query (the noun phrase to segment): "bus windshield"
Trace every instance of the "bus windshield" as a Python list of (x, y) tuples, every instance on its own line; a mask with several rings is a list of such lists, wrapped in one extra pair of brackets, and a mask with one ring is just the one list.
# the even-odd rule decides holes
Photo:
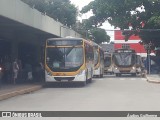
[(46, 53), (47, 51), (46, 58), (46, 62), (49, 68), (55, 72), (69, 72), (73, 71), (78, 70), (83, 63), (83, 51), (82, 47), (75, 48), (75, 47), (48, 47)]
[(122, 66), (126, 67), (131, 66), (134, 64), (135, 64), (136, 60), (136, 55), (135, 54), (127, 53), (117, 53), (113, 55), (113, 59), (114, 61), (117, 66)]
[(104, 65), (105, 67), (109, 67), (111, 64), (111, 57), (105, 57), (104, 61)]

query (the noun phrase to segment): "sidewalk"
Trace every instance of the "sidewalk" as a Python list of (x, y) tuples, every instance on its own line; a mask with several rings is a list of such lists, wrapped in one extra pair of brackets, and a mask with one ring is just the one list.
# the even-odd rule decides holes
[(160, 74), (149, 74), (151, 75), (146, 75), (147, 81), (151, 83), (160, 83)]
[[(0, 101), (6, 99), (19, 95), (21, 95), (27, 93), (33, 92), (42, 88), (43, 86), (43, 84), (41, 83), (36, 83), (38, 84), (32, 83), (27, 83), (29, 84), (25, 83), (27, 84), (23, 84), (9, 85), (1, 85), (0, 88)], [(146, 77), (148, 82), (153, 83), (160, 83), (160, 74), (154, 74), (148, 75), (147, 73)]]
[(44, 85), (39, 83), (35, 84), (36, 83), (32, 84), (34, 83), (30, 84), (23, 84), (9, 85), (1, 85), (0, 88), (0, 101), (5, 99), (9, 99), (8, 98), (23, 94), (28, 93), (41, 89), (43, 86)]

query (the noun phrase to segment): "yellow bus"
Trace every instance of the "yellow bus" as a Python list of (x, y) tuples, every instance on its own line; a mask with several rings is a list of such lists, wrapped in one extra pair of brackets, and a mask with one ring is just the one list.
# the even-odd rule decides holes
[(137, 71), (136, 66), (137, 66), (136, 59), (136, 54), (135, 50), (131, 49), (117, 49), (113, 54), (113, 58), (114, 72), (116, 75), (117, 76), (121, 76), (123, 74), (130, 74), (134, 76), (136, 76)]
[(113, 74), (114, 73), (113, 70), (112, 55), (112, 53), (105, 52), (104, 55), (104, 73), (108, 74), (107, 73)]
[(94, 66), (94, 55), (93, 46), (91, 42), (83, 39), (81, 38), (51, 38), (46, 40), (45, 55), (45, 80), (47, 83), (52, 82), (80, 82), (84, 85), (89, 81), (91, 81), (93, 76)]
[(98, 44), (94, 43), (93, 42), (94, 50), (94, 76), (102, 78), (104, 74), (104, 52), (100, 46)]

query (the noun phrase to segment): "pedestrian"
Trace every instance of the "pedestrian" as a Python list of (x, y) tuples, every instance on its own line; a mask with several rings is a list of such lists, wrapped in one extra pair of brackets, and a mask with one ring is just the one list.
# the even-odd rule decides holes
[(36, 77), (37, 75), (36, 79), (37, 77), (37, 81), (43, 81), (43, 79), (44, 75), (43, 77), (44, 72), (42, 71), (44, 71), (44, 67), (42, 63), (43, 62), (39, 62), (37, 65), (37, 72)]
[(13, 63), (13, 81), (15, 85), (16, 83), (16, 82), (18, 75), (19, 68), (18, 64), (18, 60), (16, 58)]
[(18, 76), (18, 80), (22, 80), (23, 77), (22, 72), (23, 74), (22, 67), (22, 63), (20, 59), (18, 59), (18, 65), (19, 69)]
[(27, 74), (27, 80), (32, 80), (33, 79), (32, 72), (32, 65), (30, 63), (26, 63), (25, 65), (25, 69)]

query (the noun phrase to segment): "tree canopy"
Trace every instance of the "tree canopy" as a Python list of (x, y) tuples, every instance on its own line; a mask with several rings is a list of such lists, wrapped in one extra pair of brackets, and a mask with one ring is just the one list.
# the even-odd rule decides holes
[(155, 47), (159, 47), (160, 45), (160, 19), (160, 0), (95, 0), (91, 2), (81, 10), (82, 13), (86, 13), (91, 10), (93, 13), (92, 19), (91, 21), (92, 25), (100, 26), (103, 22), (107, 21), (112, 25), (116, 27), (118, 27), (123, 30), (129, 28), (129, 26), (132, 26), (132, 29), (128, 35), (128, 39), (130, 35), (139, 35), (141, 38), (144, 44), (151, 42), (153, 43), (153, 48)]
[(70, 0), (21, 0), (26, 3), (32, 7), (33, 7), (43, 13), (46, 14), (51, 17), (65, 25), (69, 26), (67, 27), (73, 26), (71, 27), (79, 33), (83, 35), (85, 36), (83, 37), (89, 38), (93, 40), (97, 43), (105, 42), (109, 42), (110, 38), (106, 33), (104, 29), (97, 28), (92, 26), (91, 22), (89, 22), (93, 19), (92, 17), (88, 20), (83, 20), (82, 24), (81, 22), (80, 25), (81, 26), (76, 26), (76, 24), (75, 24), (77, 20), (78, 12), (77, 7), (76, 9), (75, 5), (71, 4)]
[(33, 7), (43, 13), (44, 13), (65, 25), (69, 26), (69, 27), (76, 23), (76, 19), (78, 15), (78, 11), (76, 7), (74, 6), (76, 5), (71, 4), (70, 0), (21, 0), (24, 2), (28, 4), (32, 7)]
[(94, 42), (98, 43), (96, 44), (101, 44), (103, 42), (109, 42), (110, 40), (110, 36), (107, 35), (105, 30), (100, 28), (95, 28), (91, 30), (91, 32), (92, 36), (91, 36)]
[(93, 27), (90, 21), (92, 20), (90, 20), (91, 18), (89, 19), (83, 19), (82, 23), (80, 23), (77, 25), (75, 25), (77, 26), (73, 29), (83, 35), (84, 37), (93, 41), (97, 43), (98, 44), (99, 44), (103, 42), (110, 42), (110, 36), (108, 35), (107, 34), (105, 30), (101, 28), (98, 28), (94, 26)]

